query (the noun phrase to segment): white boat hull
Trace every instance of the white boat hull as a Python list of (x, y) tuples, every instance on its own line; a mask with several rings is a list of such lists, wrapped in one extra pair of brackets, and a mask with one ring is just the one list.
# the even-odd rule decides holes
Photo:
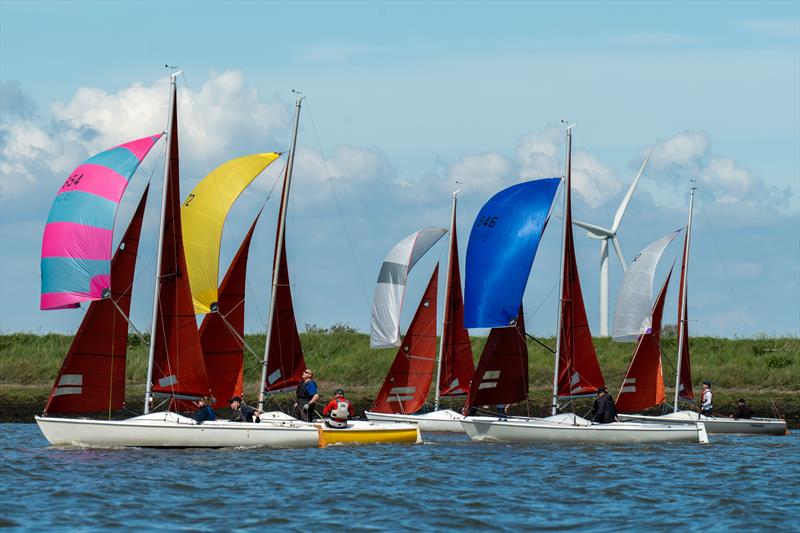
[(748, 434), (781, 435), (788, 434), (786, 421), (781, 419), (763, 418), (740, 419), (717, 417), (707, 417), (692, 411), (681, 411), (677, 412), (659, 416), (635, 415), (620, 414), (619, 419), (643, 423), (678, 425), (676, 424), (691, 424), (702, 422), (709, 434)]
[(417, 425), (421, 431), (432, 432), (444, 432), (465, 433), (460, 421), (464, 419), (464, 416), (452, 410), (440, 410), (422, 414), (410, 414), (412, 415), (380, 413), (368, 411), (364, 413), (371, 422), (382, 423), (409, 423)]
[(672, 442), (684, 442), (707, 443), (708, 437), (702, 423), (676, 425), (672, 426), (651, 424), (627, 423), (593, 424), (579, 417), (560, 415), (551, 419), (501, 419), (489, 417), (466, 417), (461, 423), (468, 436), (475, 441), (515, 442), (524, 443), (552, 442), (565, 443), (599, 443), (616, 444)]
[(244, 423), (224, 421), (210, 421), (197, 425), (193, 420), (174, 413), (154, 413), (126, 420), (118, 421), (40, 417), (35, 417), (40, 429), (48, 441), (54, 445), (73, 445), (95, 447), (148, 447), (181, 448), (199, 447), (206, 448), (243, 447), (299, 448), (304, 447), (316, 447), (320, 445), (319, 429), (312, 425), (289, 420), (280, 420), (258, 423)]

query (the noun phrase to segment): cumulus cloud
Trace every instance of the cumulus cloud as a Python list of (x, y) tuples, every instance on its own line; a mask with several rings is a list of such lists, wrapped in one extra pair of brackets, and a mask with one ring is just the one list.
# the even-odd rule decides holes
[(25, 120), (29, 120), (33, 119), (36, 113), (37, 107), (34, 101), (26, 92), (22, 90), (21, 85), (18, 81), (10, 81), (0, 85), (0, 116), (4, 116), (4, 122), (7, 118), (14, 117)]

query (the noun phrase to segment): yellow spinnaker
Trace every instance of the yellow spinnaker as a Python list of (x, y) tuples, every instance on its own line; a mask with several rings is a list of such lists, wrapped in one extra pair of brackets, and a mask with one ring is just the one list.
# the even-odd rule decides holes
[(195, 187), (181, 207), (184, 248), (195, 312), (199, 314), (209, 313), (218, 299), (219, 256), (223, 224), (230, 208), (242, 191), (271, 163), (279, 157), (281, 153), (262, 153), (232, 159), (216, 168)]

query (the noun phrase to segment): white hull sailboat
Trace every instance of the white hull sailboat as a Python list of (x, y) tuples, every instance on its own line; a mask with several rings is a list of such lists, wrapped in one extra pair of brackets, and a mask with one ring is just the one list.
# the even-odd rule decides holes
[(533, 443), (543, 442), (574, 443), (636, 444), (666, 442), (678, 442), (709, 443), (703, 423), (668, 425), (660, 426), (625, 422), (605, 424), (596, 424), (575, 415), (563, 414), (547, 418), (501, 419), (486, 417), (467, 417), (461, 423), (468, 436), (474, 441)]
[(223, 421), (207, 421), (199, 425), (192, 419), (170, 412), (159, 412), (119, 421), (42, 417), (36, 416), (36, 422), (47, 440), (54, 445), (69, 445), (106, 448), (110, 447), (203, 448), (242, 447), (298, 448), (320, 446), (320, 430), (316, 426), (291, 420), (273, 421), (258, 423), (246, 423)]
[(447, 409), (441, 409), (436, 411), (420, 414), (412, 414), (408, 415), (400, 414), (369, 412), (365, 413), (370, 421), (380, 423), (388, 423), (392, 424), (401, 423), (408, 423), (416, 425), (420, 430), (428, 432), (444, 432), (463, 433), (464, 431), (461, 422), (465, 417), (457, 412)]
[(659, 416), (652, 416), (636, 414), (620, 414), (619, 418), (624, 421), (629, 421), (652, 424), (667, 424), (671, 425), (692, 424), (702, 422), (709, 434), (740, 434), (749, 435), (753, 434), (770, 435), (788, 435), (787, 422), (781, 419), (755, 417), (748, 419), (742, 419), (718, 417), (708, 417), (693, 411), (681, 411), (671, 413)]
[[(554, 370), (552, 416), (548, 418), (520, 418), (468, 417), (460, 422), (472, 440), (509, 442), (640, 443), (679, 441), (706, 443), (708, 439), (703, 424), (657, 426), (652, 424), (618, 423), (595, 424), (572, 413), (558, 413), (558, 399), (592, 395), (604, 386), (583, 303), (573, 244), (571, 214), (571, 166), (572, 126), (568, 126), (567, 136), (559, 312)], [(493, 331), (515, 325), (519, 329), (520, 345), (524, 345), (521, 303), (529, 271), (555, 195), (554, 180), (538, 180), (513, 186), (497, 194), (484, 205), (473, 228), (467, 255), (466, 314), (465, 326), (470, 327), (494, 327)], [(495, 391), (505, 382), (514, 381), (508, 369), (484, 373), (473, 380), (480, 383), (478, 389), (492, 387)], [(523, 357), (516, 374), (524, 381), (523, 394), (527, 397), (527, 357)], [(489, 229), (482, 223), (496, 213), (515, 213), (517, 220), (509, 222), (512, 216), (497, 216)], [(491, 260), (501, 254), (506, 259), (514, 253), (514, 247), (519, 251), (511, 261), (500, 262)], [(522, 231), (522, 227), (532, 244), (520, 243)], [(528, 265), (527, 271), (518, 267), (522, 264)], [(511, 320), (518, 309), (519, 318)], [(516, 350), (526, 354), (524, 346)], [(471, 293), (473, 286), (479, 289)], [(510, 295), (501, 301), (502, 295)]]

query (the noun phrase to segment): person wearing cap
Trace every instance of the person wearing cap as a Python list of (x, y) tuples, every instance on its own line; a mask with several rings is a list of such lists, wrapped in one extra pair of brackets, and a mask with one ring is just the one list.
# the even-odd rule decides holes
[(712, 399), (713, 395), (711, 389), (711, 382), (706, 379), (703, 383), (703, 388), (701, 396), (701, 415), (709, 417), (713, 417), (713, 410)]
[(326, 417), (325, 421), (326, 425), (335, 428), (343, 428), (347, 426), (348, 419), (355, 416), (355, 411), (353, 405), (345, 398), (343, 389), (340, 388), (335, 390), (335, 397), (325, 407), (323, 411), (323, 416)]
[(597, 395), (598, 395), (593, 404), (593, 420), (598, 423), (604, 424), (618, 421), (615, 403), (613, 399), (608, 392), (608, 389), (604, 386), (597, 389)]
[(262, 413), (255, 408), (245, 404), (240, 396), (233, 396), (228, 402), (231, 408), (234, 412), (234, 417), (230, 420), (233, 422), (239, 422), (256, 423), (260, 422), (259, 415)]
[(216, 415), (211, 406), (212, 402), (210, 398), (206, 397), (201, 397), (196, 403), (198, 410), (194, 413), (193, 418), (197, 424), (201, 424), (206, 421), (216, 421)]
[(753, 414), (751, 408), (746, 404), (744, 399), (739, 399), (734, 413), (730, 416), (736, 419), (748, 419), (752, 418)]
[(314, 414), (314, 406), (319, 398), (317, 383), (313, 380), (313, 372), (307, 368), (302, 372), (302, 380), (298, 385), (296, 391), (296, 398), (295, 411), (299, 418), (304, 421), (312, 421)]

